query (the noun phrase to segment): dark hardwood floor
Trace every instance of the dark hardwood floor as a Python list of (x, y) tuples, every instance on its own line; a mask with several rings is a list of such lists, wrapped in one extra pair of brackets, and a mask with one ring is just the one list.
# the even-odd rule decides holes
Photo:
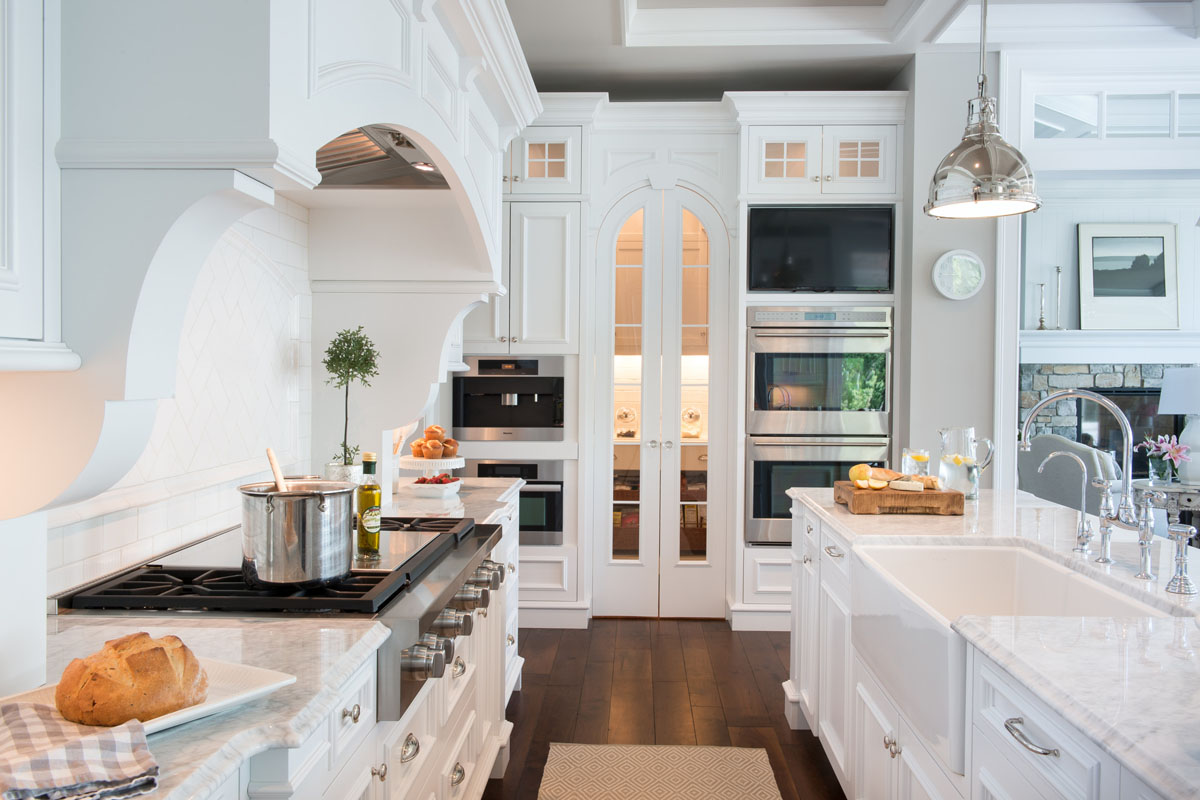
[(522, 691), (513, 694), (506, 717), (514, 723), (510, 761), (504, 778), (490, 781), (483, 798), (536, 798), (551, 742), (729, 745), (766, 748), (783, 800), (820, 800), (844, 797), (818, 740), (807, 731), (791, 731), (783, 715), (784, 699), (781, 685), (788, 675), (789, 633), (733, 632), (724, 621), (625, 620), (595, 619), (588, 630), (521, 629), (519, 649), (525, 660)]

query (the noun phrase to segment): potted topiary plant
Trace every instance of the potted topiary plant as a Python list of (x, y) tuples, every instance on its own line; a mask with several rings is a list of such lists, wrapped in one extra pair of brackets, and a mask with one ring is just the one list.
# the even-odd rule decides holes
[(349, 385), (356, 381), (367, 387), (371, 386), (368, 379), (377, 375), (378, 353), (370, 339), (363, 332), (363, 327), (359, 326), (356, 330), (347, 329), (338, 332), (328, 346), (322, 363), (329, 374), (326, 384), (344, 390), (344, 416), (343, 437), (340, 450), (326, 467), (326, 477), (331, 480), (358, 482), (361, 477), (361, 466), (354, 463), (359, 451), (358, 445), (351, 447), (348, 442), (349, 406)]

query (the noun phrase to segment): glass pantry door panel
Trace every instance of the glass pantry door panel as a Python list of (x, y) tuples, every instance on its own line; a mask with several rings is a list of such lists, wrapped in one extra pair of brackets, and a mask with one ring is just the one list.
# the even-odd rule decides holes
[(680, 551), (679, 556), (681, 560), (705, 560), (707, 556), (707, 474), (708, 450), (706, 446), (684, 442), (681, 452), (680, 489), (681, 510), (680, 517)]
[(680, 365), (680, 427), (679, 560), (705, 561), (707, 553), (707, 447), (699, 444), (708, 440), (708, 422), (709, 354), (708, 349), (709, 267), (709, 238), (704, 226), (692, 212), (684, 208), (681, 212), (681, 285), (680, 332), (681, 342)]
[(640, 551), (640, 501), (643, 358), (642, 313), (643, 302), (644, 211), (638, 210), (623, 224), (617, 238), (615, 253), (614, 285), (613, 436), (613, 525), (612, 554), (613, 559), (637, 559)]

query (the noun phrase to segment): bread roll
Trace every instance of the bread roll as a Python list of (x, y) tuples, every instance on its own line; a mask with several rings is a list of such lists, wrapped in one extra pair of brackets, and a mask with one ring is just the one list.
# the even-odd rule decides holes
[(418, 439), (410, 443), (412, 456), (416, 458), (424, 458), (423, 447), (426, 440), (422, 439)]
[(443, 442), (442, 458), (447, 458), (456, 457), (459, 449), (459, 443), (454, 438), (446, 438)]
[(203, 702), (207, 697), (208, 677), (191, 650), (177, 636), (169, 635), (155, 640), (143, 631), (106, 642), (101, 650), (83, 659), (74, 659), (65, 669), (55, 691), (55, 704), (59, 712), (69, 721), (86, 725), (116, 726), (135, 718), (143, 722)]
[(426, 440), (435, 440), (440, 442), (444, 440), (446, 436), (446, 430), (441, 426), (437, 425), (433, 425), (425, 428), (424, 435)]

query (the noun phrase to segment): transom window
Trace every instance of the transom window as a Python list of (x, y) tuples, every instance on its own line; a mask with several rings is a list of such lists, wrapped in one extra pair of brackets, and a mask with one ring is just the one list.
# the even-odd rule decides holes
[(527, 169), (529, 178), (566, 178), (566, 142), (532, 142), (527, 144)]
[(763, 172), (764, 178), (802, 178), (806, 176), (807, 150), (807, 142), (764, 142)]

